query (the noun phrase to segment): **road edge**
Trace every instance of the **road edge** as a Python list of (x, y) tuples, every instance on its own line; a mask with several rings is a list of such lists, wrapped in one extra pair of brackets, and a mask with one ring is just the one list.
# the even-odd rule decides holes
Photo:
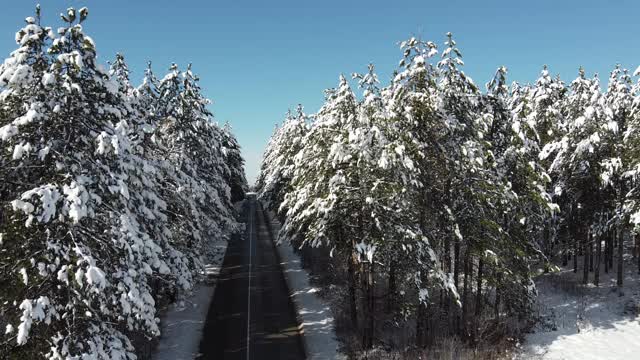
[(288, 288), (290, 292), (301, 334), (303, 346), (307, 359), (346, 359), (346, 356), (338, 351), (339, 345), (335, 332), (333, 316), (325, 317), (323, 326), (330, 327), (330, 331), (314, 331), (313, 326), (305, 326), (305, 324), (318, 325), (318, 319), (312, 318), (313, 312), (309, 309), (321, 307), (321, 312), (329, 311), (330, 307), (309, 288), (313, 289), (309, 284), (309, 272), (301, 266), (299, 257), (289, 243), (277, 244), (276, 236), (279, 232), (281, 224), (269, 211), (265, 210), (263, 202), (259, 201), (260, 208), (267, 223), (269, 232)]

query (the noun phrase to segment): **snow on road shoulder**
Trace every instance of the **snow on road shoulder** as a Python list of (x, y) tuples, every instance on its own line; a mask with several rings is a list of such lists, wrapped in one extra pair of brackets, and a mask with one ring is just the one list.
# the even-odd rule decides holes
[[(310, 284), (308, 272), (302, 268), (299, 256), (294, 251), (289, 243), (284, 243), (276, 246), (284, 273), (297, 313), (298, 320), (301, 324), (303, 329), (303, 342), (308, 359), (347, 359), (344, 355), (338, 352), (339, 345), (335, 335), (333, 315), (329, 306), (318, 295), (319, 290)], [(268, 212), (274, 236), (278, 234), (280, 225), (271, 212)]]
[(569, 360), (605, 359), (616, 360), (637, 358), (640, 351), (640, 319), (638, 315), (640, 311), (640, 284), (639, 277), (635, 272), (635, 266), (625, 264), (627, 268), (622, 295), (617, 292), (615, 284), (615, 271), (601, 275), (601, 284), (599, 288), (592, 285), (585, 287), (581, 286), (582, 270), (575, 274), (569, 269), (563, 269), (559, 273), (541, 275), (536, 281), (539, 293), (538, 304), (541, 320), (534, 333), (528, 335), (523, 347), (523, 353), (517, 358), (524, 359)]
[(161, 337), (153, 357), (154, 360), (191, 360), (195, 358), (199, 352), (199, 347), (206, 318), (210, 302), (213, 296), (215, 285), (211, 284), (200, 284), (195, 287), (192, 295), (186, 300), (172, 306), (169, 310), (163, 317), (161, 323)]
[[(189, 297), (171, 306), (161, 318), (161, 336), (152, 358), (154, 360), (193, 360), (199, 353), (199, 348), (209, 308), (215, 289), (215, 283), (224, 259), (228, 242), (223, 240), (212, 245), (213, 254), (205, 268), (206, 281), (197, 285)], [(242, 203), (233, 204), (237, 211), (240, 212)]]

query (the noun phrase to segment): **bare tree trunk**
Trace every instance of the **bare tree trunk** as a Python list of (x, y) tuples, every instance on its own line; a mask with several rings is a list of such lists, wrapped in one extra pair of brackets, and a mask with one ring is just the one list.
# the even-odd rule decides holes
[(617, 285), (620, 289), (623, 285), (623, 248), (624, 240), (623, 242), (624, 229), (621, 223), (618, 230), (618, 252), (617, 257), (618, 261), (617, 272)]
[(363, 309), (365, 309), (364, 313), (362, 339), (363, 348), (368, 349), (373, 348), (373, 338), (375, 321), (374, 318), (374, 281), (373, 283), (374, 270), (373, 263), (363, 263), (362, 280), (365, 294), (362, 298), (363, 302)]
[[(550, 229), (549, 229), (551, 225), (550, 223), (545, 223), (543, 231), (543, 238), (544, 243), (543, 248), (544, 255), (550, 262), (551, 258), (551, 255), (549, 249), (551, 248), (550, 243)], [(544, 270), (544, 274), (549, 272), (549, 267), (547, 262), (545, 262)]]
[(393, 313), (395, 310), (395, 302), (397, 289), (396, 276), (396, 268), (397, 264), (395, 260), (390, 261), (389, 271), (388, 292), (386, 304), (386, 309), (387, 313)]
[(574, 237), (573, 241), (574, 243), (573, 262), (574, 267), (573, 272), (576, 273), (577, 273), (578, 269), (578, 255), (579, 247), (578, 236), (576, 236), (575, 231), (573, 235)]
[(461, 330), (462, 336), (467, 337), (468, 335), (467, 322), (468, 318), (469, 296), (469, 292), (471, 281), (471, 256), (468, 248), (465, 252), (464, 269), (463, 288), (462, 311), (462, 323)]
[(616, 230), (611, 230), (610, 233), (610, 243), (609, 250), (608, 254), (609, 268), (612, 272), (613, 268), (613, 258), (615, 243), (615, 241), (617, 238), (615, 231)]
[(352, 326), (356, 331), (358, 327), (358, 320), (356, 296), (356, 255), (353, 249), (349, 257), (348, 270), (348, 278), (349, 283), (348, 285), (349, 299), (351, 320)]
[(595, 286), (599, 286), (600, 269), (601, 257), (601, 239), (597, 236), (593, 236), (594, 239), (595, 237), (596, 245), (596, 258), (595, 263), (594, 282)]
[(482, 292), (483, 270), (483, 259), (481, 255), (478, 261), (478, 268), (476, 290), (476, 297), (475, 312), (474, 321), (473, 342), (475, 343), (477, 339), (477, 334), (479, 326), (479, 322), (482, 312), (482, 307), (483, 303), (482, 298)]
[[(454, 256), (453, 265), (454, 269), (453, 270), (454, 284), (458, 293), (460, 293), (459, 289), (460, 289), (459, 285), (460, 265), (460, 241), (457, 237), (454, 241)], [(454, 307), (454, 329), (460, 329), (460, 312), (458, 308)]]
[(637, 258), (638, 274), (640, 274), (640, 239), (638, 239), (637, 234), (634, 233), (633, 236), (634, 237), (634, 241), (636, 241), (637, 247)]
[(568, 265), (569, 255), (570, 251), (569, 250), (569, 244), (568, 242), (569, 238), (569, 234), (568, 227), (569, 226), (565, 225), (561, 227), (562, 239), (562, 266), (565, 267)]
[(368, 348), (373, 348), (375, 329), (375, 264), (373, 261), (370, 265), (368, 290), (369, 290), (368, 298), (369, 312), (369, 329), (368, 340), (369, 338)]
[(589, 240), (588, 244), (589, 262), (589, 271), (592, 272), (594, 271), (594, 236), (591, 230), (589, 230), (589, 235), (588, 240)]
[(415, 342), (418, 347), (424, 347), (425, 345), (424, 341), (426, 330), (426, 305), (421, 303), (418, 306), (418, 312), (416, 320), (416, 337)]
[[(424, 342), (425, 336), (427, 329), (427, 313), (426, 304), (419, 302), (417, 307), (418, 307), (416, 322), (416, 337), (415, 342), (418, 347), (422, 347), (425, 345)], [(424, 211), (427, 200), (424, 194), (420, 199), (424, 202), (421, 206), (420, 218), (419, 219), (420, 230), (424, 233), (426, 230), (425, 217), (425, 213)], [(426, 283), (426, 277), (423, 271), (421, 271), (421, 281), (423, 284)], [(440, 294), (440, 300), (442, 304), (443, 291), (441, 289)]]
[(500, 318), (500, 305), (501, 300), (500, 291), (500, 285), (499, 287), (501, 276), (500, 272), (499, 271), (496, 275), (495, 299), (494, 306), (494, 315), (496, 322), (499, 322)]
[(603, 253), (604, 267), (604, 272), (608, 274), (609, 270), (609, 260), (608, 255), (610, 244), (610, 239), (609, 232), (607, 231), (605, 232), (604, 233), (604, 240), (605, 244)]
[(588, 284), (589, 272), (589, 262), (590, 254), (589, 235), (589, 231), (587, 230), (585, 235), (583, 244), (584, 248), (583, 255), (583, 284)]

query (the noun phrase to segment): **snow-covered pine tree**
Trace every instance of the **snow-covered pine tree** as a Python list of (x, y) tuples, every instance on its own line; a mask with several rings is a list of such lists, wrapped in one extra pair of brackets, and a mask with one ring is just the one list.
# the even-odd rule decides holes
[[(7, 201), (11, 206), (2, 224), (3, 242), (13, 257), (13, 276), (2, 277), (15, 291), (3, 295), (3, 303), (16, 308), (7, 310), (8, 318), (7, 336), (12, 338), (18, 346), (7, 349), (12, 356), (25, 352), (54, 359), (76, 356), (93, 356), (97, 358), (126, 359), (135, 358), (126, 331), (140, 331), (150, 336), (158, 334), (154, 303), (146, 281), (146, 274), (152, 271), (145, 261), (158, 254), (154, 244), (141, 237), (131, 210), (125, 163), (130, 144), (126, 129), (128, 112), (117, 84), (96, 64), (96, 49), (93, 40), (82, 32), (82, 23), (87, 17), (89, 10), (69, 8), (62, 18), (66, 23), (48, 49), (50, 65), (48, 70), (32, 79), (31, 85), (40, 83), (33, 97), (21, 98), (21, 107), (28, 115), (28, 121), (11, 121), (13, 136), (3, 137), (3, 154), (13, 147), (13, 175), (21, 174), (20, 186), (14, 185)], [(4, 94), (21, 93), (25, 84), (9, 83), (4, 86)], [(35, 40), (28, 31), (19, 33), (19, 45), (27, 37)], [(30, 31), (39, 32), (33, 19), (28, 19)], [(12, 112), (7, 119), (27, 119)], [(9, 68), (18, 64), (5, 63), (3, 74)], [(24, 172), (19, 169), (40, 169)]]
[(284, 121), (280, 127), (276, 128), (265, 150), (256, 184), (260, 200), (264, 202), (267, 208), (277, 213), (283, 222), (287, 208), (283, 208), (279, 212), (284, 200), (285, 194), (291, 190), (291, 182), (295, 165), (294, 158), (304, 145), (304, 138), (309, 129), (308, 121), (308, 117), (304, 112), (303, 107), (298, 105), (295, 116), (288, 111)]
[(244, 166), (244, 159), (242, 158), (240, 145), (232, 133), (231, 125), (227, 122), (222, 129), (221, 134), (222, 140), (221, 138), (222, 153), (229, 171), (223, 175), (230, 189), (231, 195), (231, 201), (235, 203), (245, 198), (245, 194), (248, 190), (248, 184), (245, 177)]
[[(451, 172), (449, 159), (446, 153), (445, 145), (451, 133), (448, 121), (441, 111), (437, 84), (439, 71), (428, 60), (438, 53), (436, 45), (432, 42), (426, 42), (412, 38), (400, 44), (404, 54), (400, 67), (390, 87), (388, 105), (390, 114), (409, 138), (410, 145), (406, 150), (413, 158), (420, 175), (415, 185), (419, 192), (414, 198), (415, 216), (421, 232), (433, 240), (430, 251), (425, 252), (418, 262), (428, 266), (411, 269), (417, 273), (421, 290), (416, 298), (417, 344), (423, 346), (426, 336), (428, 317), (427, 308), (436, 309), (429, 305), (434, 299), (428, 296), (433, 288), (440, 288), (457, 300), (459, 296), (453, 281), (450, 252), (444, 250), (450, 247), (451, 226), (449, 214), (446, 210), (448, 183), (447, 179)], [(439, 253), (438, 261), (443, 264), (434, 266), (437, 270), (432, 278), (432, 269), (430, 256), (424, 256)]]
[[(629, 190), (626, 197), (627, 201), (626, 208), (632, 230), (631, 231), (634, 237), (638, 240), (640, 229), (640, 187), (639, 189), (640, 169), (640, 79), (632, 86), (631, 93), (633, 100), (631, 106), (630, 118), (627, 124), (627, 132), (624, 134), (625, 138), (627, 161), (625, 174), (628, 178)], [(640, 243), (638, 243), (637, 270), (640, 275)], [(640, 75), (640, 65), (633, 74), (635, 78)]]
[(66, 24), (56, 35), (48, 28), (40, 25), (40, 10), (38, 6), (35, 17), (26, 18), (27, 25), (15, 35), (18, 48), (0, 67), (0, 242), (2, 262), (11, 265), (0, 268), (0, 297), (1, 327), (5, 330), (0, 351), (1, 358), (50, 358), (135, 359), (132, 339), (151, 338), (159, 334), (156, 306), (163, 296), (191, 289), (200, 269), (203, 242), (219, 240), (236, 227), (225, 175), (230, 173), (222, 144), (225, 136), (229, 144), (237, 143), (231, 133), (210, 122), (205, 100), (190, 69), (180, 75), (175, 92), (165, 92), (161, 98), (157, 81), (149, 68), (141, 88), (134, 89), (130, 83), (128, 69), (123, 56), (118, 54), (109, 71), (97, 64), (95, 43), (82, 30), (89, 10), (69, 8), (61, 17)]
[(550, 166), (550, 171), (557, 183), (556, 188), (562, 192), (565, 218), (570, 218), (570, 226), (576, 226), (568, 231), (574, 235), (574, 255), (577, 255), (577, 243), (584, 249), (583, 266), (585, 284), (588, 280), (589, 270), (589, 261), (592, 247), (591, 226), (603, 211), (599, 180), (601, 171), (600, 166), (603, 156), (601, 149), (602, 124), (603, 112), (599, 82), (598, 78), (586, 79), (584, 70), (580, 69), (578, 78), (571, 82), (570, 91), (566, 99), (563, 112), (566, 119), (565, 128), (565, 133), (562, 138), (548, 144), (543, 149), (540, 158), (545, 161), (552, 152), (555, 156)]
[[(210, 121), (211, 114), (206, 107), (210, 102), (201, 95), (198, 80), (191, 71), (190, 67), (184, 72), (180, 72), (174, 64), (167, 75), (159, 82), (159, 98), (155, 109), (158, 120), (158, 126), (154, 135), (159, 144), (159, 153), (155, 156), (159, 161), (158, 167), (165, 182), (161, 195), (167, 202), (171, 228), (172, 239), (171, 244), (178, 252), (186, 254), (188, 261), (176, 260), (176, 266), (185, 267), (194, 271), (202, 269), (202, 253), (210, 254), (212, 250), (208, 245), (223, 240), (223, 236), (234, 230), (236, 225), (230, 200), (229, 188), (222, 174), (228, 171), (222, 153), (220, 129)], [(186, 288), (191, 286), (192, 278), (186, 277), (177, 282)]]
[(559, 78), (552, 78), (547, 67), (545, 65), (534, 85), (522, 86), (516, 83), (512, 87), (510, 105), (513, 115), (513, 128), (518, 135), (519, 151), (522, 156), (527, 159), (533, 171), (541, 176), (537, 181), (536, 185), (543, 202), (547, 202), (553, 212), (542, 219), (536, 218), (528, 223), (529, 230), (541, 236), (535, 236), (536, 247), (544, 256), (551, 257), (556, 243), (560, 240), (564, 241), (565, 255), (569, 248), (569, 241), (566, 237), (558, 239), (559, 221), (558, 206), (549, 200), (552, 195), (556, 198), (562, 195), (560, 187), (556, 186), (557, 182), (547, 173), (551, 162), (547, 155), (543, 155), (545, 146), (561, 139), (564, 133), (565, 121), (563, 114), (563, 107), (567, 89)]
[(475, 248), (478, 260), (475, 313), (475, 318), (481, 314), (484, 300), (482, 282), (486, 281), (493, 293), (493, 304), (495, 316), (497, 320), (503, 307), (508, 315), (521, 316), (530, 311), (535, 293), (531, 282), (529, 266), (534, 253), (529, 233), (548, 216), (550, 199), (546, 197), (542, 185), (546, 174), (531, 158), (525, 148), (531, 141), (519, 126), (514, 126), (510, 105), (510, 90), (506, 83), (506, 68), (500, 67), (487, 86), (487, 93), (481, 97), (480, 104), (481, 119), (485, 129), (482, 133), (481, 142), (485, 148), (485, 167), (484, 174), (486, 183), (484, 195), (487, 203), (483, 209), (484, 223), (482, 235)]
[(387, 89), (379, 90), (377, 77), (371, 64), (368, 73), (357, 76), (360, 87), (364, 89), (362, 100), (358, 103), (356, 119), (350, 129), (346, 148), (356, 166), (352, 188), (363, 203), (358, 215), (359, 239), (356, 246), (363, 279), (364, 295), (362, 307), (364, 311), (363, 346), (369, 347), (373, 346), (375, 327), (374, 320), (378, 311), (375, 307), (376, 279), (384, 274), (387, 279), (389, 297), (388, 308), (405, 310), (414, 306), (416, 300), (426, 302), (428, 298), (428, 285), (424, 280), (441, 284), (445, 276), (440, 270), (439, 263), (431, 244), (436, 241), (422, 232), (419, 222), (415, 221), (418, 214), (414, 205), (415, 197), (420, 195), (418, 178), (420, 174), (415, 164), (415, 147), (412, 137), (394, 117), (390, 116), (386, 104), (392, 92)]
[[(630, 129), (629, 125), (634, 123), (636, 114), (633, 110), (634, 97), (632, 91), (632, 81), (631, 76), (626, 69), (616, 66), (610, 76), (607, 90), (604, 95), (605, 109), (605, 120), (601, 127), (603, 146), (606, 150), (601, 162), (601, 178), (606, 190), (611, 190), (611, 204), (614, 204), (614, 209), (612, 225), (614, 225), (616, 238), (617, 285), (620, 290), (623, 286), (624, 242), (625, 236), (628, 230), (629, 216), (629, 208), (627, 204), (628, 191), (630, 187), (629, 177), (624, 174), (635, 169), (629, 165), (635, 161), (633, 152), (629, 152), (626, 145), (629, 138)], [(610, 263), (613, 264), (613, 241), (610, 248)]]

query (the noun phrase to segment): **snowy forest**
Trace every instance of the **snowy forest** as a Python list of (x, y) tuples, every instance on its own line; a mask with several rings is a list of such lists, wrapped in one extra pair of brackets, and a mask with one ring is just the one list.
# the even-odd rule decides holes
[(57, 32), (42, 23), (39, 5), (34, 16), (26, 18), (24, 27), (16, 33), (17, 47), (0, 66), (0, 325), (3, 334), (0, 343), (0, 359), (134, 359), (159, 333), (159, 309), (188, 294), (202, 276), (212, 242), (223, 241), (240, 227), (232, 203), (244, 197), (247, 185), (239, 146), (229, 127), (215, 124), (190, 64), (185, 70), (173, 65), (162, 79), (156, 78), (150, 64), (140, 85), (131, 84), (125, 59), (120, 53), (106, 66), (98, 62), (96, 43), (82, 30), (89, 14), (87, 8), (66, 10)]
[[(603, 79), (576, 64), (575, 80), (563, 80), (544, 65), (534, 83), (511, 81), (505, 65), (484, 76), (491, 81), (481, 87), (465, 74), (463, 56), (450, 32), (439, 43), (413, 37), (400, 43), (399, 62), (388, 80), (381, 80), (372, 64), (349, 76), (340, 75), (336, 87), (324, 91), (324, 104), (312, 115), (300, 104), (276, 127), (264, 151), (256, 183), (249, 187), (241, 146), (229, 123), (218, 125), (193, 67), (173, 64), (163, 76), (156, 76), (150, 60), (137, 82), (121, 53), (111, 54), (101, 63), (96, 44), (83, 28), (90, 19), (88, 8), (67, 8), (58, 24), (42, 24), (41, 7), (15, 33), (16, 46), (0, 67), (0, 359), (97, 360), (176, 360), (170, 341), (191, 336), (188, 358), (369, 359), (542, 359), (551, 350), (564, 356), (594, 339), (601, 329), (626, 329), (607, 334), (621, 353), (595, 354), (596, 358), (628, 358), (629, 345), (640, 336), (640, 139), (640, 67), (633, 72), (618, 64)], [(521, 347), (538, 336), (549, 338), (536, 358)], [(594, 338), (552, 347), (557, 338), (581, 333)], [(167, 324), (176, 327), (167, 338)]]
[[(447, 338), (457, 338), (465, 347), (503, 349), (502, 342), (514, 343), (537, 322), (535, 275), (571, 268), (583, 284), (598, 287), (603, 274), (615, 275), (617, 291), (623, 296), (625, 267), (640, 272), (640, 259), (635, 234), (640, 228), (640, 84), (633, 79), (640, 74), (640, 68), (633, 73), (617, 65), (604, 83), (580, 67), (574, 80), (565, 83), (545, 66), (534, 84), (509, 83), (506, 67), (499, 67), (485, 88), (475, 84), (463, 71), (464, 62), (452, 34), (448, 33), (442, 46), (415, 38), (402, 42), (400, 61), (390, 81), (382, 85), (373, 67), (348, 79), (341, 75), (337, 87), (325, 91), (325, 102), (317, 113), (308, 116), (301, 107), (289, 113), (270, 139), (256, 187), (260, 197), (284, 224), (278, 240), (292, 243), (327, 295), (333, 296), (339, 337), (346, 342), (347, 353), (353, 355), (377, 346), (387, 350), (431, 346)], [(499, 355), (491, 351), (485, 357), (495, 359)]]

